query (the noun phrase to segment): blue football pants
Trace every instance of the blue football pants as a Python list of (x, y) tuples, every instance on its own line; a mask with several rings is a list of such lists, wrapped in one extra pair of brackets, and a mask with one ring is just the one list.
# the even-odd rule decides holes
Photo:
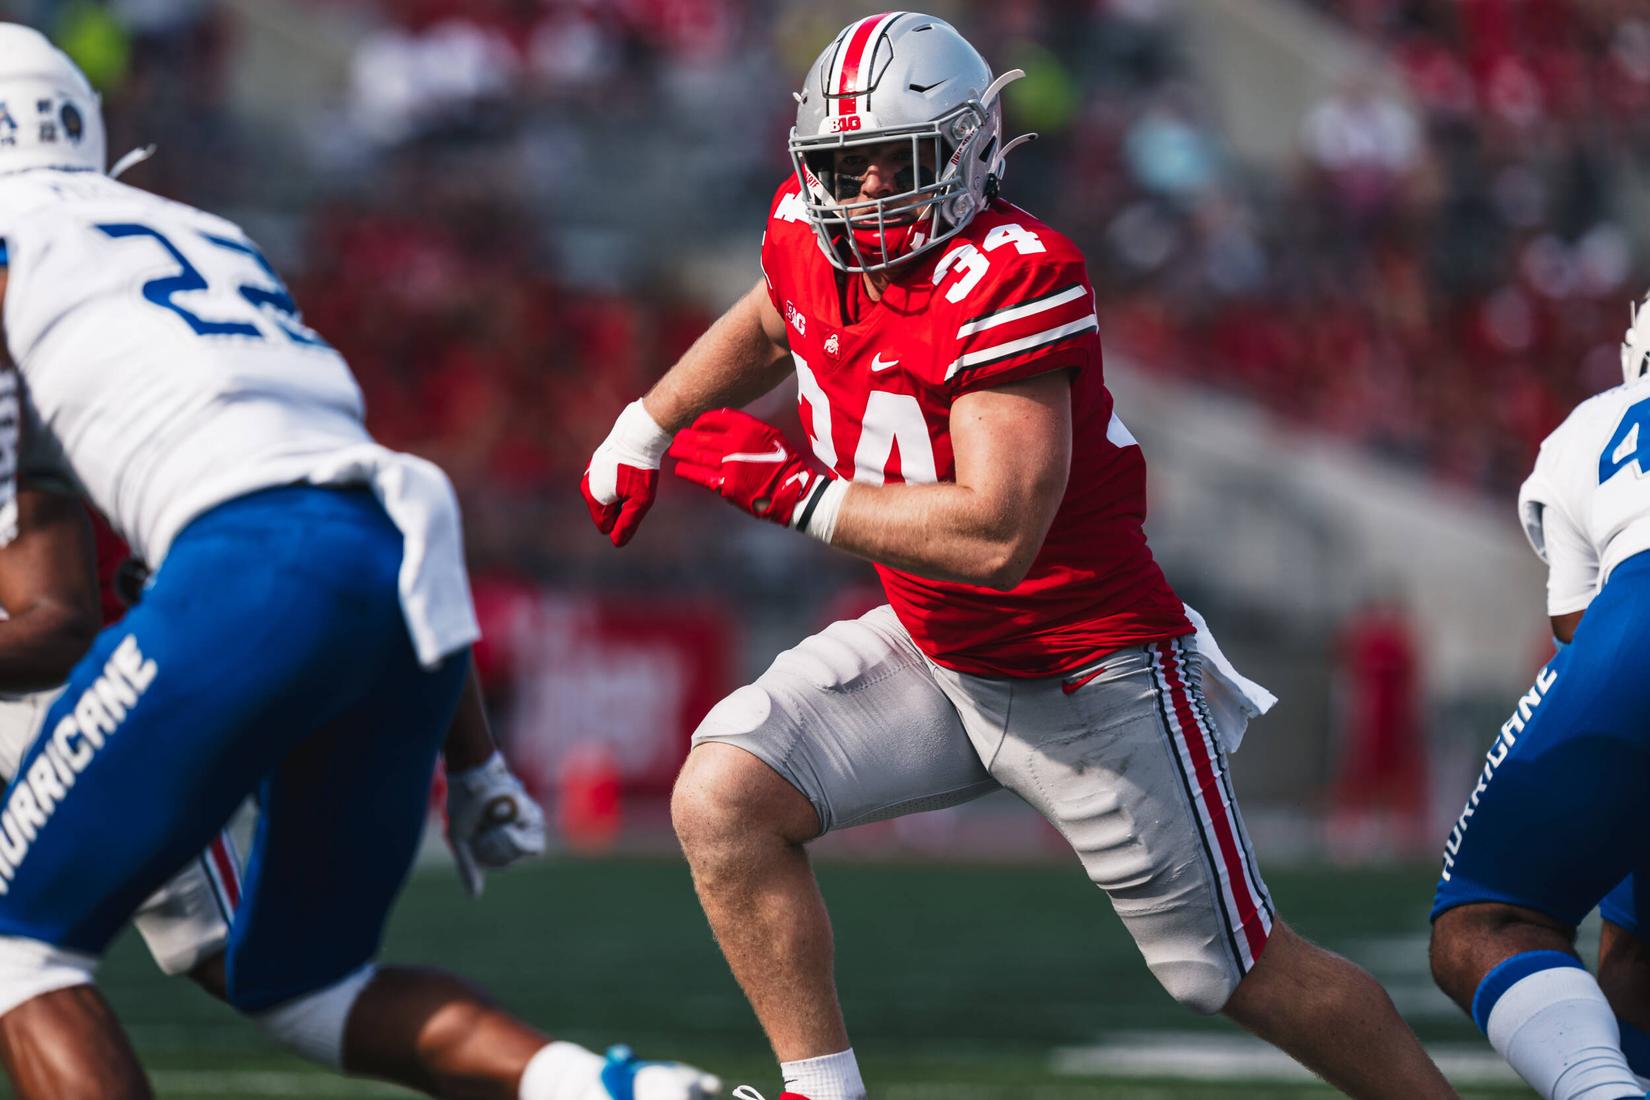
[(100, 955), (142, 900), (203, 847), (249, 794), (258, 798), (260, 816), (227, 949), (228, 997), (240, 1010), (257, 1011), (333, 984), (376, 956), (385, 922), (420, 844), (434, 766), (469, 666), (467, 650), (452, 654), (434, 671), (420, 667), (405, 625), (397, 587), (403, 537), (367, 490), (288, 487), (252, 494), (212, 509), (181, 531), (140, 606), (101, 634), (74, 671), (23, 762), (0, 819), (0, 935), (22, 936), (92, 956)]

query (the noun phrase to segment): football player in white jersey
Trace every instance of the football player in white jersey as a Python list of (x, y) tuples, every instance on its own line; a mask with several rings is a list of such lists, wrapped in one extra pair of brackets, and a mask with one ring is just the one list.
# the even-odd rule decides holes
[[(1546, 440), (1519, 497), (1520, 518), (1532, 545), (1549, 567), (1547, 605), (1558, 650), (1501, 728), (1447, 844), (1433, 912), (1432, 967), (1440, 987), (1462, 1006), (1519, 1074), (1549, 1100), (1618, 1100), (1646, 1095), (1622, 1048), (1643, 1047), (1643, 1029), (1650, 1027), (1650, 977), (1632, 940), (1650, 857), (1641, 811), (1650, 785), (1650, 686), (1644, 662), (1650, 646), (1650, 382), (1650, 310), (1638, 310), (1623, 345), (1624, 384), (1582, 402)], [(1607, 923), (1600, 978), (1613, 992), (1609, 999), (1575, 954), (1575, 927), (1601, 901)]]
[(457, 506), (447, 479), (429, 463), (379, 447), (363, 429), (360, 394), (341, 357), (303, 322), (274, 271), (235, 224), (120, 184), (105, 175), (100, 105), (82, 73), (35, 31), (0, 23), (0, 344), (21, 380), (27, 454), (19, 461), (16, 435), (0, 440), (0, 508), (14, 515), (17, 472), (52, 469), (82, 490), (155, 573), (139, 606), (96, 638), (47, 715), (0, 807), (0, 1058), (22, 1098), (125, 1100), (152, 1095), (131, 1048), (90, 979), (99, 955), (144, 898), (205, 845), (247, 795), (257, 796), (260, 819), (225, 952), (225, 999), (313, 1060), (442, 1095), (557, 1100), (694, 1100), (720, 1087), (700, 1071), (546, 1040), (449, 975), (373, 965), (385, 920), (418, 846), (433, 767), (464, 689), (476, 627), (465, 577)]

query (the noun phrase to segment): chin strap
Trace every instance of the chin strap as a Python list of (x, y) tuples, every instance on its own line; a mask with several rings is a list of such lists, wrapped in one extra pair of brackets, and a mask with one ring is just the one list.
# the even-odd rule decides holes
[(157, 151), (158, 147), (154, 143), (131, 150), (119, 158), (109, 172), (109, 178), (118, 180), (126, 171), (152, 158)]

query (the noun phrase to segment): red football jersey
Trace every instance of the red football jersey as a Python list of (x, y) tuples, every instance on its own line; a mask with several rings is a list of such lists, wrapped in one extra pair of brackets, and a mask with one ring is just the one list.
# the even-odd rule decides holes
[(801, 420), (819, 460), (836, 475), (865, 484), (930, 483), (955, 479), (949, 420), (953, 401), (964, 394), (1057, 370), (1072, 369), (1073, 450), (1067, 490), (1040, 551), (1024, 581), (1009, 591), (931, 579), (877, 565), (891, 606), (922, 651), (942, 666), (975, 675), (1025, 678), (1055, 675), (1115, 649), (1192, 633), (1193, 628), (1145, 543), (1145, 465), (1140, 449), (1113, 411), (1113, 399), (1104, 385), (1094, 297), (1081, 254), (1068, 239), (1016, 206), (997, 199), (960, 234), (930, 254), (894, 270), (894, 279), (877, 303), (864, 294), (859, 276), (841, 277), (820, 250), (792, 177), (775, 196), (763, 243), (762, 264), (773, 304), (785, 320), (798, 379)]

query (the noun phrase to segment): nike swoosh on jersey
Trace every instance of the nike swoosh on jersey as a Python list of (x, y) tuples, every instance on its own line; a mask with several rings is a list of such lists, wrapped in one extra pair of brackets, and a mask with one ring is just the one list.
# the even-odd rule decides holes
[(879, 352), (871, 360), (870, 368), (872, 372), (879, 372), (893, 367), (898, 365), (899, 361), (898, 359), (883, 361)]
[(1063, 681), (1061, 686), (1063, 694), (1070, 695), (1075, 693), (1091, 681), (1106, 671), (1105, 665), (1079, 674)]
[(785, 461), (788, 456), (788, 452), (783, 444), (776, 443), (772, 452), (756, 453), (735, 453), (725, 455), (722, 461), (727, 462), (775, 463)]

